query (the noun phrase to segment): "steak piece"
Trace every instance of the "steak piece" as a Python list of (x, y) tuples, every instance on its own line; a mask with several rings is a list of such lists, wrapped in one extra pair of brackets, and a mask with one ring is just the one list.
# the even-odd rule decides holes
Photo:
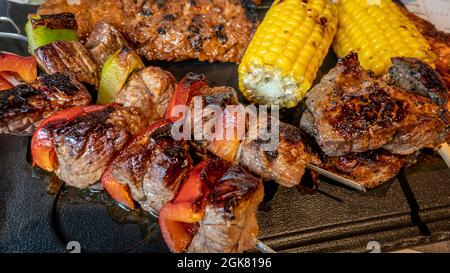
[(56, 175), (62, 180), (71, 186), (79, 188), (87, 188), (98, 181), (110, 163), (112, 158), (116, 152), (120, 151), (136, 132), (147, 125), (147, 121), (137, 109), (123, 107), (115, 104), (103, 106), (89, 106), (90, 110), (70, 119), (58, 120), (47, 123), (38, 131), (38, 135), (50, 135), (53, 143), (54, 149), (58, 164), (55, 170)]
[(324, 153), (329, 156), (339, 156), (381, 148), (385, 148), (392, 153), (404, 155), (413, 153), (434, 142), (441, 137), (441, 133), (448, 125), (449, 113), (445, 107), (435, 103), (430, 99), (408, 91), (390, 86), (384, 80), (374, 78), (371, 72), (362, 70), (356, 54), (351, 54), (339, 61), (337, 66), (330, 71), (307, 95), (306, 104), (309, 112), (301, 122), (301, 127), (311, 132)]
[(115, 102), (123, 105), (127, 107), (138, 107), (150, 122), (159, 120), (163, 118), (171, 98), (175, 89), (176, 81), (171, 73), (156, 67), (147, 67), (139, 71), (133, 73), (129, 78), (125, 86), (115, 96)]
[(113, 160), (108, 170), (112, 178), (119, 183), (126, 185), (130, 188), (133, 199), (139, 203), (143, 209), (158, 214), (162, 206), (167, 202), (172, 200), (180, 184), (184, 179), (188, 171), (192, 165), (192, 161), (189, 154), (189, 146), (184, 140), (176, 141), (172, 138), (171, 131), (172, 123), (165, 121), (161, 121), (144, 130), (133, 138), (120, 152)]
[(264, 192), (262, 180), (255, 177), (246, 172), (241, 166), (234, 166), (229, 169), (212, 187), (208, 204), (207, 204), (204, 217), (201, 221), (198, 232), (194, 237), (187, 251), (198, 253), (217, 253), (240, 252), (254, 248), (255, 244), (255, 240), (259, 232), (256, 216), (256, 212), (259, 204), (262, 201)]
[(99, 83), (99, 78), (96, 65), (92, 60), (86, 48), (78, 41), (59, 41), (37, 48), (35, 51), (35, 55), (38, 62), (45, 72), (49, 74), (53, 74), (57, 72), (60, 72), (68, 74), (72, 74), (81, 82), (87, 83), (97, 87)]
[(0, 133), (19, 135), (31, 135), (38, 126), (42, 120), (57, 111), (75, 106), (88, 105), (91, 101), (91, 97), (85, 87), (81, 84), (72, 76), (60, 73), (56, 73), (51, 75), (42, 75), (34, 82), (30, 84), (21, 84), (9, 90), (0, 91)]
[(407, 161), (407, 156), (395, 155), (391, 154), (383, 149), (379, 149), (366, 152), (337, 157), (331, 157), (323, 156), (321, 167), (334, 173), (354, 181), (369, 189), (375, 188), (395, 177)]
[(146, 1), (124, 0), (80, 0), (80, 5), (71, 5), (67, 0), (48, 0), (38, 9), (38, 14), (50, 14), (64, 12), (75, 13), (78, 24), (78, 32), (82, 38), (87, 36), (93, 29), (95, 24), (100, 21), (104, 21), (116, 27), (132, 42), (136, 45), (137, 52), (149, 60), (159, 60), (178, 61), (190, 59), (197, 59), (204, 61), (238, 62), (242, 57), (257, 25), (257, 19), (254, 3), (250, 1), (236, 0), (150, 0)]
[(258, 122), (249, 125), (248, 136), (241, 144), (237, 162), (253, 173), (261, 177), (266, 180), (273, 180), (282, 186), (291, 187), (298, 185), (305, 171), (306, 165), (310, 163), (316, 164), (320, 164), (320, 158), (313, 149), (313, 145), (306, 134), (303, 133), (300, 129), (285, 123), (279, 122), (279, 134), (275, 136), (279, 138), (278, 144), (274, 150), (267, 150), (262, 149), (262, 144), (268, 144), (260, 136), (258, 131)]
[(101, 22), (96, 23), (93, 30), (87, 39), (85, 46), (90, 52), (96, 63), (101, 70), (104, 64), (110, 56), (116, 52), (124, 47), (129, 48), (131, 47), (122, 35), (116, 28), (109, 24), (103, 21), (99, 21)]

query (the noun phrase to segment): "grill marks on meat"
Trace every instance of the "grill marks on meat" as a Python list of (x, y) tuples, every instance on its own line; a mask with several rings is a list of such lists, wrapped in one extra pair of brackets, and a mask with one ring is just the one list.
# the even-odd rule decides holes
[(79, 33), (82, 37), (91, 32), (95, 24), (100, 21), (104, 21), (113, 25), (126, 35), (136, 46), (138, 53), (150, 60), (161, 60), (178, 61), (190, 59), (198, 59), (202, 61), (209, 61), (238, 62), (242, 57), (256, 27), (257, 21), (253, 6), (249, 1), (233, 0), (185, 0), (181, 1), (175, 0), (162, 1), (156, 0), (139, 1), (129, 0), (114, 1), (82, 0), (80, 5), (70, 5), (64, 0), (49, 0), (40, 7), (38, 14), (49, 14), (61, 12), (71, 12), (76, 14), (79, 28)]
[(306, 101), (309, 113), (301, 120), (301, 127), (308, 131), (312, 132), (318, 144), (327, 156), (341, 156), (351, 153), (384, 148), (395, 154), (410, 154), (421, 149), (429, 143), (434, 143), (447, 123), (449, 112), (440, 105), (436, 104), (430, 99), (389, 85), (381, 79), (375, 79), (370, 72), (363, 70), (359, 64), (356, 54), (352, 54), (340, 60), (337, 66), (333, 69), (308, 93)]
[(198, 232), (194, 237), (187, 252), (206, 253), (241, 252), (254, 248), (255, 240), (259, 232), (259, 228), (257, 224), (256, 213), (259, 203), (262, 201), (264, 192), (261, 179), (256, 178), (249, 174), (241, 166), (233, 166), (213, 185), (208, 205), (206, 206), (205, 215), (200, 224)]
[(73, 76), (60, 73), (56, 73), (52, 75), (42, 75), (34, 82), (30, 84), (23, 84), (11, 89), (0, 92), (0, 133), (5, 133), (17, 135), (31, 135), (42, 120), (57, 111), (75, 106), (88, 105), (91, 101), (91, 96), (82, 84), (76, 81)]
[(132, 139), (130, 143), (126, 145), (112, 162), (109, 170), (114, 180), (130, 187), (133, 199), (140, 203), (143, 209), (159, 213), (161, 206), (172, 199), (177, 191), (181, 181), (183, 180), (192, 163), (189, 154), (189, 145), (184, 141), (175, 141), (171, 135), (171, 123), (167, 123), (155, 130), (145, 130)]
[(392, 178), (395, 177), (407, 161), (407, 157), (405, 156), (389, 154), (386, 150), (380, 149), (362, 153), (352, 154), (346, 156), (332, 157), (323, 156), (321, 167), (332, 172), (354, 181), (369, 189), (375, 188)]
[(97, 111), (86, 113), (67, 121), (60, 121), (46, 125), (42, 130), (49, 130), (52, 135), (58, 162), (58, 166), (55, 170), (56, 175), (69, 185), (79, 188), (86, 188), (97, 182), (101, 177), (111, 160), (114, 154), (122, 149), (134, 133), (147, 125), (147, 122), (137, 109), (126, 108), (116, 105), (109, 105), (104, 107), (100, 107)]
[(99, 21), (101, 22), (96, 23), (93, 30), (89, 36), (85, 45), (90, 52), (96, 63), (101, 70), (104, 64), (110, 56), (119, 50), (123, 48), (130, 48), (130, 46), (122, 35), (116, 28), (109, 24), (103, 21)]
[(96, 65), (90, 57), (89, 53), (81, 43), (77, 41), (58, 41), (35, 49), (35, 56), (40, 66), (49, 74), (53, 74), (57, 72), (72, 73), (80, 82), (84, 82), (98, 87), (99, 79)]
[(291, 187), (299, 184), (305, 171), (306, 165), (310, 163), (319, 164), (320, 160), (318, 156), (314, 151), (308, 137), (299, 129), (291, 125), (279, 122), (279, 143), (273, 151), (264, 151), (261, 145), (268, 142), (262, 141), (260, 136), (258, 136), (258, 123), (250, 124), (248, 135), (253, 137), (245, 139), (241, 145), (237, 162), (252, 172), (267, 180), (273, 180), (282, 185), (287, 187)]
[(133, 106), (139, 108), (150, 122), (162, 119), (164, 115), (175, 89), (176, 81), (171, 73), (156, 67), (147, 67), (132, 74), (123, 88), (115, 95), (115, 102), (123, 105), (127, 107)]

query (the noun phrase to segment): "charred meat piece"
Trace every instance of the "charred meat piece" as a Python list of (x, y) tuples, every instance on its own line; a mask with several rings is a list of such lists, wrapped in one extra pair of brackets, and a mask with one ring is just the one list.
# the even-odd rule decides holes
[(388, 81), (390, 84), (410, 92), (414, 92), (422, 96), (431, 98), (436, 104), (446, 106), (449, 95), (447, 87), (438, 73), (433, 70), (433, 68), (417, 59), (413, 58), (399, 58), (392, 58), (392, 65), (388, 71)]
[(4, 133), (18, 135), (31, 135), (38, 126), (42, 120), (57, 111), (75, 106), (88, 105), (91, 101), (91, 97), (85, 87), (72, 76), (60, 73), (56, 73), (52, 75), (41, 75), (36, 81), (29, 84), (18, 85), (12, 89), (0, 92), (0, 133)]
[(422, 34), (426, 38), (430, 45), (433, 51), (438, 57), (436, 61), (436, 69), (442, 76), (448, 88), (450, 88), (450, 34), (442, 31), (437, 30), (435, 26), (431, 23), (419, 17), (413, 13), (408, 11), (404, 6), (400, 5), (402, 10), (415, 25)]
[(321, 167), (332, 172), (354, 181), (369, 189), (376, 188), (390, 179), (396, 176), (407, 161), (407, 156), (395, 155), (391, 154), (384, 149), (380, 149), (362, 153), (352, 154), (346, 156), (332, 157), (323, 156)]
[(81, 82), (87, 83), (97, 87), (99, 82), (99, 78), (96, 65), (92, 60), (88, 51), (79, 41), (59, 41), (40, 47), (35, 50), (35, 55), (39, 64), (47, 74), (53, 74), (57, 72), (62, 72), (67, 74), (71, 73)]
[(314, 87), (307, 95), (306, 104), (309, 112), (301, 122), (301, 127), (311, 132), (324, 153), (329, 156), (339, 156), (381, 148), (385, 148), (392, 153), (405, 155), (413, 153), (442, 137), (442, 133), (448, 125), (449, 114), (446, 108), (430, 99), (408, 91), (390, 86), (384, 80), (374, 78), (370, 72), (364, 71), (360, 65), (356, 54), (351, 54), (339, 61), (338, 65), (322, 78), (321, 82)]
[(320, 163), (319, 157), (312, 148), (312, 144), (308, 137), (300, 129), (285, 123), (279, 122), (279, 134), (274, 136), (270, 141), (275, 141), (278, 137), (278, 144), (272, 149), (263, 149), (263, 144), (268, 144), (268, 141), (263, 140), (258, 131), (258, 122), (249, 125), (248, 137), (242, 142), (237, 162), (252, 172), (267, 180), (273, 180), (283, 186), (291, 187), (299, 184), (304, 173), (307, 164), (311, 163), (316, 164)]
[(150, 122), (159, 120), (163, 118), (175, 89), (176, 81), (171, 73), (156, 67), (147, 67), (139, 71), (133, 73), (129, 78), (125, 86), (115, 96), (115, 102), (128, 107), (133, 106), (139, 108)]
[[(157, 213), (165, 203), (173, 198), (192, 163), (188, 152), (189, 146), (185, 141), (177, 141), (172, 138), (171, 131), (172, 123), (166, 120), (162, 120), (145, 129), (133, 138), (121, 151), (113, 160), (104, 177), (103, 183), (119, 183), (129, 188), (133, 199), (139, 203), (143, 209)], [(114, 192), (110, 192), (114, 196)]]
[(59, 178), (71, 186), (79, 188), (86, 188), (99, 181), (115, 153), (121, 150), (131, 138), (133, 134), (147, 125), (147, 121), (137, 109), (123, 107), (115, 104), (103, 106), (89, 106), (70, 108), (57, 113), (42, 122), (41, 126), (35, 132), (32, 142), (32, 152), (34, 164), (49, 171), (54, 171)]
[(85, 45), (90, 52), (96, 63), (100, 69), (101, 69), (108, 58), (113, 54), (124, 47), (129, 48), (131, 47), (122, 35), (116, 28), (109, 24), (103, 21), (99, 21), (101, 22), (96, 23), (94, 28), (92, 32), (89, 36)]
[(49, 14), (63, 12), (71, 12), (76, 14), (80, 36), (84, 37), (93, 30), (95, 24), (100, 21), (104, 21), (113, 25), (131, 41), (135, 44), (137, 52), (149, 60), (162, 60), (179, 61), (189, 59), (197, 59), (204, 61), (238, 62), (242, 57), (257, 25), (257, 17), (254, 11), (254, 5), (251, 1), (229, 0), (168, 0), (164, 1), (156, 0), (141, 1), (127, 0), (88, 0), (81, 0), (79, 5), (70, 5), (66, 0), (48, 0), (38, 10), (38, 14)]
[(232, 167), (213, 185), (203, 219), (199, 222), (199, 229), (188, 248), (187, 252), (206, 253), (241, 252), (254, 248), (256, 238), (259, 232), (256, 216), (256, 212), (259, 204), (262, 201), (264, 192), (262, 180), (255, 177), (246, 172), (242, 167), (238, 166)]

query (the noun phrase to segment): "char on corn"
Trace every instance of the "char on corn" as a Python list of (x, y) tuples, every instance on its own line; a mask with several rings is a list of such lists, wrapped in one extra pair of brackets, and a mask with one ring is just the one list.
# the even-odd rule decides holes
[(338, 28), (334, 44), (334, 50), (339, 57), (343, 57), (352, 52), (357, 52), (362, 66), (366, 69), (373, 71), (377, 77), (386, 72), (391, 65), (391, 58), (396, 57), (413, 57), (421, 60), (430, 65), (433, 65), (436, 57), (427, 41), (418, 30), (415, 26), (404, 14), (394, 2), (390, 0), (337, 0), (338, 14)]
[(275, 0), (255, 34), (239, 66), (239, 85), (247, 99), (255, 103), (266, 104), (274, 104), (288, 108), (296, 106), (310, 88), (318, 70), (330, 47), (337, 27), (337, 20), (336, 7), (328, 0), (310, 0), (306, 1), (294, 0)]

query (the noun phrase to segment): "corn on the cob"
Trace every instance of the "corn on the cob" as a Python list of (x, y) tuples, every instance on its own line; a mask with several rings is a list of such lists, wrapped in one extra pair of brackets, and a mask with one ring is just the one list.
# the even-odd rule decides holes
[(431, 50), (430, 46), (422, 35), (410, 20), (405, 16), (394, 2), (390, 0), (338, 0), (337, 4), (339, 21), (334, 45), (334, 49), (338, 57), (342, 57), (353, 51), (358, 53), (359, 59), (363, 67), (372, 71), (378, 76), (386, 72), (391, 63), (391, 57), (415, 57), (433, 66), (435, 59), (435, 55)]
[(251, 101), (256, 103), (275, 104), (288, 108), (296, 106), (310, 88), (318, 70), (331, 45), (337, 26), (337, 20), (336, 7), (328, 0), (311, 0), (307, 1), (295, 0), (275, 0), (261, 24), (258, 28), (239, 66), (239, 85), (244, 95)]

